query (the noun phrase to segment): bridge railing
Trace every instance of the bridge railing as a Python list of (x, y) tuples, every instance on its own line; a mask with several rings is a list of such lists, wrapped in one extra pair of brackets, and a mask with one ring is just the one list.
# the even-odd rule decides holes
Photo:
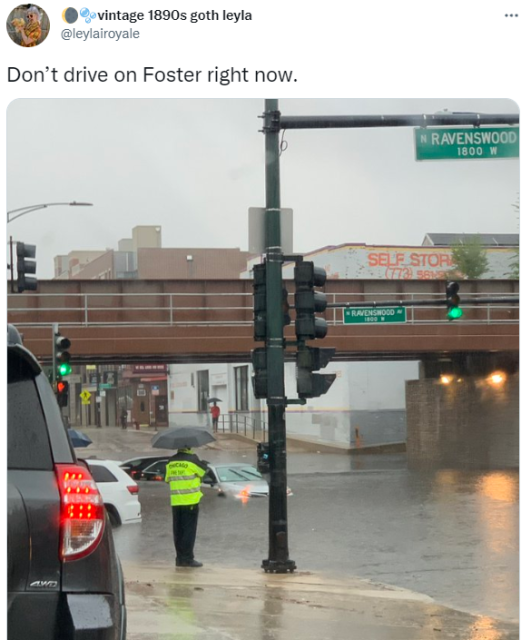
[[(201, 325), (222, 326), (251, 326), (253, 322), (253, 302), (252, 293), (238, 292), (110, 293), (39, 293), (13, 294), (8, 296), (8, 321), (19, 326), (47, 326), (56, 322), (72, 326), (197, 326)], [(458, 323), (519, 323), (519, 308), (517, 304), (492, 304), (461, 305), (465, 313)], [(430, 298), (444, 299), (444, 294), (377, 292), (371, 293), (333, 292), (327, 294), (328, 300), (336, 304), (344, 302), (397, 301), (412, 301)], [(444, 306), (406, 307), (407, 322), (414, 324), (435, 324), (448, 322)], [(332, 325), (343, 325), (343, 309), (333, 308), (326, 312), (327, 321)], [(486, 291), (479, 293), (466, 293), (466, 298), (507, 297), (506, 293)], [(293, 294), (289, 294), (289, 303), (293, 307)], [(292, 308), (291, 313), (293, 321), (295, 313)]]

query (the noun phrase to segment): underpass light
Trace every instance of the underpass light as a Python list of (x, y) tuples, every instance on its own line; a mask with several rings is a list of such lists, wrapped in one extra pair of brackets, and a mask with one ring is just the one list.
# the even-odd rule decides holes
[(452, 381), (452, 376), (446, 375), (441, 375), (440, 380), (441, 383), (445, 385), (447, 385), (451, 383)]
[(495, 386), (499, 386), (503, 384), (506, 380), (506, 374), (503, 372), (494, 372), (488, 377), (488, 381), (493, 385)]

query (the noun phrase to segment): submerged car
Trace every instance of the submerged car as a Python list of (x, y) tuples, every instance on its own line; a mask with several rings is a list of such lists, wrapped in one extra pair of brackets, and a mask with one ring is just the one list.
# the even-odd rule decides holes
[[(207, 472), (203, 478), (202, 489), (215, 491), (220, 496), (230, 496), (243, 500), (255, 497), (267, 497), (269, 494), (269, 484), (262, 474), (254, 467), (246, 463), (226, 463), (217, 465), (210, 464)], [(288, 496), (293, 495), (291, 490), (288, 486), (287, 491)]]
[[(215, 493), (219, 496), (230, 496), (240, 499), (245, 499), (253, 497), (267, 497), (269, 493), (269, 486), (267, 481), (257, 469), (247, 463), (226, 463), (217, 465), (209, 463), (208, 469), (203, 478), (201, 487), (206, 496), (209, 493)], [(164, 481), (168, 459), (156, 461), (142, 471), (138, 480), (155, 481)], [(288, 487), (287, 494), (292, 496), (292, 491)]]
[(144, 469), (156, 462), (162, 460), (167, 464), (168, 454), (159, 455), (139, 456), (119, 463), (119, 466), (131, 477), (136, 480), (140, 479), (141, 474)]

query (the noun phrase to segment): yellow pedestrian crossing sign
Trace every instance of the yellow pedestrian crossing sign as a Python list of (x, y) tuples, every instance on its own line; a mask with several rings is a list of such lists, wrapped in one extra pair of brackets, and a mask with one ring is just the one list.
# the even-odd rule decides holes
[(87, 405), (90, 404), (91, 393), (89, 391), (85, 390), (80, 393), (81, 400), (82, 398), (82, 403), (83, 405)]

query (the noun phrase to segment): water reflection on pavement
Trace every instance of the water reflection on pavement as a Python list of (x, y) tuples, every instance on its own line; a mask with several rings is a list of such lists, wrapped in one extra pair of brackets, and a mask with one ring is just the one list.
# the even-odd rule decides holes
[[(438, 602), (460, 609), (481, 614), (470, 629), (469, 640), (496, 640), (500, 637), (492, 618), (516, 620), (518, 616), (518, 473), (514, 471), (416, 471), (407, 469), (405, 456), (352, 456), (328, 454), (291, 454), (289, 458), (289, 484), (295, 495), (288, 500), (289, 514), (290, 554), (301, 571), (320, 571), (332, 576), (356, 576), (368, 578), (430, 595)], [(195, 556), (207, 566), (219, 564), (236, 567), (257, 568), (268, 553), (268, 499), (255, 498), (244, 505), (237, 500), (209, 495), (202, 502)], [(168, 490), (164, 483), (141, 483), (142, 524), (125, 526), (115, 531), (117, 549), (123, 561), (173, 565), (174, 558)], [(202, 455), (213, 463), (228, 460), (254, 462), (253, 452), (207, 451)]]

